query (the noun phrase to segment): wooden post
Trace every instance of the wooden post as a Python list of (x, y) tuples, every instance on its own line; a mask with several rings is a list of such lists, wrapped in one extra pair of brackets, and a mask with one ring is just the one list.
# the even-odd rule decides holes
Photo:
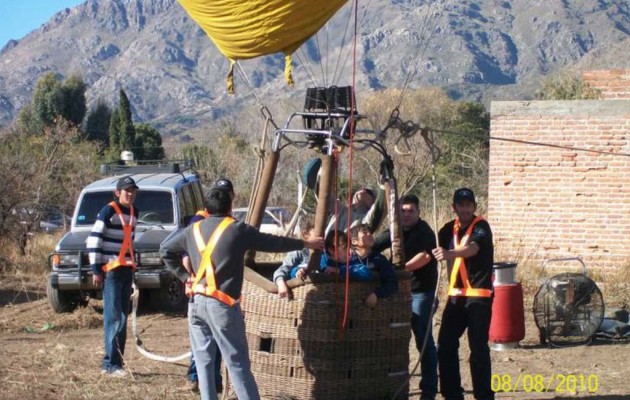
[(385, 181), (386, 202), (388, 210), (391, 237), (392, 263), (396, 269), (404, 269), (405, 259), (403, 243), (402, 228), (400, 224), (400, 212), (399, 201), (397, 191), (396, 182), (394, 178), (390, 178)]
[[(259, 228), (263, 218), (274, 179), (279, 161), (280, 151), (278, 150), (269, 153), (261, 178), (256, 188), (255, 187), (256, 196), (253, 203), (249, 205), (249, 209), (247, 223), (254, 227)], [(254, 267), (255, 263), (255, 251), (249, 250), (244, 259), (244, 264), (249, 267)]]
[[(319, 185), (318, 198), (314, 226), (314, 232), (317, 237), (324, 237), (326, 225), (328, 219), (330, 198), (332, 191), (332, 186), (336, 179), (336, 164), (332, 154), (323, 156), (321, 171), (322, 171)], [(314, 271), (319, 269), (322, 252), (320, 251), (313, 251), (309, 260), (308, 267), (308, 271)]]

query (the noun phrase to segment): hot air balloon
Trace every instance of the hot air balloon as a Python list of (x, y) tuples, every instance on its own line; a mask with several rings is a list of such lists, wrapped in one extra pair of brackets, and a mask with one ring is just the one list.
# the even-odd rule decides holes
[(230, 71), (228, 75), (228, 91), (233, 94), (233, 67), (237, 60), (248, 59), (281, 52), (285, 54), (285, 78), (289, 86), (293, 84), (291, 69), (291, 54), (313, 35), (345, 4), (348, 0), (328, 0), (324, 1), (302, 0), (177, 0), (195, 22), (202, 28), (218, 48), (230, 61)]

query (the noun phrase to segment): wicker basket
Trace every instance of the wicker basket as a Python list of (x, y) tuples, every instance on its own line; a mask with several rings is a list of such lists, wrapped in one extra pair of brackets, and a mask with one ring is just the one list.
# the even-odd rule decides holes
[(314, 283), (293, 289), (294, 301), (285, 301), (247, 281), (244, 283), (242, 308), (245, 314), (247, 335), (252, 369), (262, 397), (269, 399), (291, 399), (362, 400), (391, 399), (398, 390), (400, 399), (406, 399), (408, 395), (408, 378), (411, 301), (409, 280), (400, 280), (398, 293), (387, 299), (380, 300), (374, 310), (364, 306), (363, 299), (377, 286), (376, 282), (364, 283), (354, 282), (350, 284), (349, 293), (348, 316), (345, 330), (340, 328), (344, 312), (344, 285), (340, 283)]

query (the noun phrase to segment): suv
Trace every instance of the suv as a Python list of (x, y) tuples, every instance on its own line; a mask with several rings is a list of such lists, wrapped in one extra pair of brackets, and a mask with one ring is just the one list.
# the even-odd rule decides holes
[(183, 309), (187, 300), (183, 284), (173, 275), (167, 271), (159, 256), (159, 244), (170, 234), (185, 226), (196, 211), (204, 208), (203, 191), (199, 176), (191, 171), (180, 171), (178, 163), (164, 165), (117, 168), (117, 175), (96, 181), (85, 187), (81, 192), (72, 218), (70, 231), (63, 236), (48, 260), (51, 271), (48, 278), (47, 292), (50, 305), (55, 312), (72, 312), (79, 304), (86, 304), (88, 299), (100, 296), (100, 290), (92, 285), (92, 274), (86, 249), (86, 240), (101, 208), (115, 198), (113, 194), (117, 181), (123, 176), (130, 176), (135, 180), (139, 190), (134, 204), (139, 210), (133, 245), (136, 257), (135, 283), (137, 288), (149, 295), (152, 305), (156, 308), (172, 311)]

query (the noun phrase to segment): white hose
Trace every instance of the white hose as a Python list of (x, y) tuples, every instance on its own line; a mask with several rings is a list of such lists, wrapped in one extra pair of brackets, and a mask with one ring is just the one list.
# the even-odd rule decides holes
[(132, 304), (132, 330), (137, 350), (144, 356), (155, 361), (168, 362), (172, 363), (184, 360), (191, 357), (191, 352), (189, 351), (180, 355), (172, 357), (160, 355), (157, 355), (147, 350), (144, 346), (138, 332), (137, 323), (137, 311), (139, 299), (139, 291), (134, 282), (132, 286), (133, 291), (131, 296)]

